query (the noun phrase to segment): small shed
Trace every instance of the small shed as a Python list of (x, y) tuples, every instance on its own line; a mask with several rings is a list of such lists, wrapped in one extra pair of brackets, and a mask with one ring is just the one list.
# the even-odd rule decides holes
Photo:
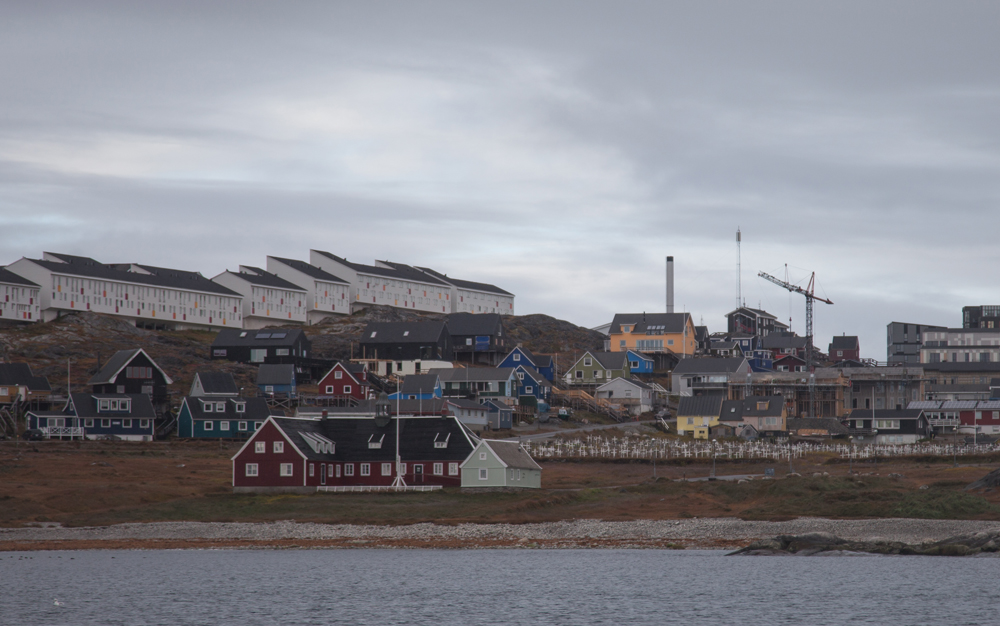
[(494, 400), (484, 400), (483, 405), (488, 409), (488, 420), (489, 428), (493, 430), (512, 428), (514, 408), (499, 400)]
[(286, 397), (291, 398), (296, 397), (296, 377), (294, 364), (261, 364), (258, 369), (257, 384), (259, 393), (266, 396)]
[(541, 468), (524, 449), (518, 441), (508, 440), (492, 440), (482, 439), (460, 466), (462, 487), (504, 487), (541, 488)]

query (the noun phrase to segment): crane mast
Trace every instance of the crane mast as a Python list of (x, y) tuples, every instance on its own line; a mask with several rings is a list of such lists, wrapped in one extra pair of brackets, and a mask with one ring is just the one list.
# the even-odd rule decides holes
[[(835, 304), (830, 300), (814, 295), (815, 281), (815, 272), (812, 273), (807, 287), (803, 288), (797, 285), (779, 279), (762, 271), (757, 275), (791, 292), (804, 295), (806, 300), (806, 358), (807, 368), (811, 368), (813, 360), (813, 313), (814, 301), (818, 300), (830, 305)], [(810, 412), (815, 416), (814, 404), (815, 400), (815, 386), (810, 384)]]

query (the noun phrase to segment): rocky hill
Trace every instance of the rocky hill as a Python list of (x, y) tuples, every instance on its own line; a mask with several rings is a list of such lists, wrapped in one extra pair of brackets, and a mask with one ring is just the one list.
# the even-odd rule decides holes
[[(47, 323), (0, 328), (0, 357), (9, 362), (28, 362), (36, 374), (47, 376), (54, 390), (63, 393), (70, 377), (74, 391), (85, 389), (86, 383), (100, 368), (101, 364), (118, 350), (144, 348), (175, 381), (170, 390), (175, 397), (187, 394), (194, 373), (200, 370), (226, 371), (232, 373), (240, 386), (253, 387), (256, 374), (256, 367), (222, 361), (210, 361), (209, 352), (216, 333), (204, 331), (154, 331), (139, 329), (117, 318), (82, 311)], [(566, 365), (586, 349), (603, 349), (603, 335), (545, 315), (505, 317), (505, 326), (510, 342), (520, 343), (533, 352), (558, 355), (559, 364)], [(371, 307), (351, 315), (303, 328), (313, 343), (313, 355), (319, 358), (348, 360), (357, 350), (357, 344), (367, 323), (377, 321), (439, 320), (446, 316), (439, 314), (425, 314), (385, 307)]]

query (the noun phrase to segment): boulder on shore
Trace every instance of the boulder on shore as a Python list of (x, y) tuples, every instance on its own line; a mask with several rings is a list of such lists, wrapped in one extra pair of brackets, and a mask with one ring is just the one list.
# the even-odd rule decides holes
[(729, 556), (739, 555), (754, 556), (808, 556), (824, 554), (828, 555), (849, 552), (894, 555), (961, 556), (1000, 552), (1000, 529), (951, 537), (940, 541), (920, 544), (912, 544), (875, 538), (863, 541), (849, 541), (828, 533), (817, 532), (800, 535), (784, 535), (760, 540), (729, 554)]

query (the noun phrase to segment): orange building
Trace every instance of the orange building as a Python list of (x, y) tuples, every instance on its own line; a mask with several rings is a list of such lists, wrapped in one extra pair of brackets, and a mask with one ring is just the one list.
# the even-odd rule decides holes
[(630, 350), (646, 353), (672, 353), (681, 358), (693, 357), (697, 345), (695, 328), (690, 313), (639, 313), (637, 314), (616, 314), (609, 330), (610, 343), (609, 350), (613, 352), (623, 352)]

